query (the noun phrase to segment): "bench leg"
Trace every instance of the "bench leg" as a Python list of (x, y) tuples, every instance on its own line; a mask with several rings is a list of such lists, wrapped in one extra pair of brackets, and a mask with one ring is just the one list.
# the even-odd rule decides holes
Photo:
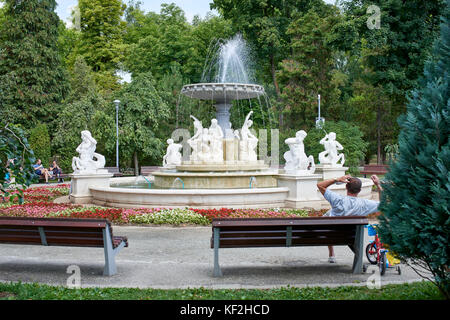
[(353, 269), (352, 267), (353, 274), (361, 274), (363, 271), (363, 255), (364, 251), (363, 247), (364, 241), (364, 226), (360, 225), (359, 224), (356, 228), (355, 242), (353, 247), (355, 255), (354, 254)]
[(219, 263), (219, 253), (220, 233), (220, 228), (214, 228), (213, 234), (214, 240), (214, 271), (213, 276), (215, 277), (219, 277), (223, 276), (222, 272), (221, 271)]
[(125, 242), (122, 242), (118, 247), (114, 249), (112, 245), (112, 240), (110, 232), (108, 227), (106, 227), (103, 231), (104, 250), (105, 258), (105, 263), (104, 272), (103, 274), (107, 276), (111, 276), (117, 273), (117, 270), (115, 261), (115, 257), (118, 252), (125, 246)]

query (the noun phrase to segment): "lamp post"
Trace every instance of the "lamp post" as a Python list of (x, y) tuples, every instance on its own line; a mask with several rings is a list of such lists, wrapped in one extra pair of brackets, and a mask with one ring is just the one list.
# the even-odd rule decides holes
[(118, 119), (118, 115), (120, 100), (115, 100), (114, 102), (116, 110), (116, 167), (119, 168), (119, 132)]
[(325, 119), (321, 117), (320, 110), (320, 95), (318, 95), (318, 117), (316, 119), (316, 128), (321, 129), (322, 129), (325, 121)]

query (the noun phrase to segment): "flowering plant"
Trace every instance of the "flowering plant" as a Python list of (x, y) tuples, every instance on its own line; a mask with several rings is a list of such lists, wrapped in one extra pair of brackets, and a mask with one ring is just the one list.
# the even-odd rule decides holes
[(267, 218), (322, 216), (327, 210), (313, 211), (293, 209), (237, 209), (223, 208), (219, 209), (171, 208), (141, 208), (135, 209), (113, 208), (108, 208), (92, 206), (86, 207), (79, 205), (53, 203), (53, 200), (69, 193), (69, 184), (61, 184), (56, 186), (45, 186), (26, 189), (24, 193), (25, 203), (21, 204), (14, 202), (6, 202), (0, 203), (0, 216), (41, 217), (55, 217), (105, 219), (117, 224), (159, 224), (182, 225), (188, 224), (203, 225), (208, 225), (215, 218)]

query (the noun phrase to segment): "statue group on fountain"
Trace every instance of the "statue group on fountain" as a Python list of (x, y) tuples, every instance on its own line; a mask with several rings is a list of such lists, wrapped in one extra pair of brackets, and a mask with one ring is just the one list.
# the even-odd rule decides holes
[(166, 152), (166, 153), (163, 158), (163, 167), (165, 168), (174, 167), (178, 165), (181, 165), (182, 160), (182, 156), (181, 152), (182, 146), (181, 144), (174, 143), (174, 139), (169, 139), (167, 140), (168, 146)]
[(250, 128), (254, 122), (250, 118), (254, 111), (250, 111), (246, 117), (240, 133), (239, 150), (239, 160), (252, 162), (257, 161), (257, 155), (256, 150), (258, 142), (258, 138), (251, 133)]
[(314, 157), (311, 155), (307, 156), (304, 149), (304, 145), (303, 141), (308, 134), (303, 130), (299, 130), (296, 134), (295, 138), (289, 138), (284, 141), (289, 147), (289, 151), (285, 152), (284, 157), (286, 161), (285, 168), (284, 168), (286, 173), (299, 174), (297, 175), (308, 174), (312, 174), (315, 172), (315, 168)]
[(319, 154), (319, 160), (321, 164), (335, 167), (338, 166), (343, 166), (345, 161), (345, 157), (343, 153), (338, 153), (338, 151), (343, 150), (343, 146), (336, 140), (336, 133), (332, 132), (326, 135), (322, 140), (321, 138), (320, 144), (324, 145), (325, 150)]
[[(289, 151), (284, 153), (284, 158), (286, 161), (285, 168), (285, 172), (289, 174), (304, 175), (313, 174), (316, 168), (313, 155), (307, 156), (304, 149), (304, 140), (307, 134), (304, 130), (297, 131), (295, 137), (286, 139), (285, 142), (289, 147)], [(336, 133), (331, 132), (324, 137), (324, 138), (320, 140), (320, 144), (324, 145), (325, 150), (319, 154), (319, 160), (320, 164), (332, 167), (342, 167), (345, 161), (344, 153), (338, 153), (338, 151), (343, 150), (342, 146), (336, 139)]]
[[(194, 136), (187, 141), (192, 149), (190, 160), (195, 162), (214, 163), (222, 163), (224, 160), (224, 142), (224, 133), (217, 120), (212, 118), (210, 128), (203, 128), (202, 122), (193, 116), (189, 116), (194, 120)], [(234, 139), (238, 140), (239, 148), (239, 161), (257, 161), (257, 155), (256, 150), (258, 142), (258, 138), (249, 131), (253, 123), (250, 117), (254, 111), (250, 111), (245, 120), (241, 131), (235, 130), (233, 133)]]
[(191, 161), (210, 162), (223, 162), (223, 139), (224, 135), (222, 130), (218, 123), (217, 119), (212, 119), (211, 124), (209, 128), (203, 128), (201, 121), (191, 115), (190, 117), (194, 120), (194, 136), (187, 141), (192, 149), (191, 157)]

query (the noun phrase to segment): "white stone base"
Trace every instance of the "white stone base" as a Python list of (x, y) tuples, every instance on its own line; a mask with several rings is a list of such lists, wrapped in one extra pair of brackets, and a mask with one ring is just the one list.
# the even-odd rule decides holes
[(103, 187), (96, 187), (91, 188), (93, 196), (92, 203), (103, 206), (111, 207), (130, 208), (152, 208), (156, 207), (175, 208), (185, 208), (187, 207), (209, 209), (214, 208), (218, 209), (223, 208), (273, 208), (284, 207), (285, 202), (288, 192), (288, 188), (259, 188), (237, 189), (138, 189)]
[(109, 187), (110, 183), (110, 178), (113, 177), (113, 174), (107, 173), (100, 174), (92, 174), (88, 175), (84, 174), (71, 174), (71, 191), (69, 197), (71, 203), (78, 204), (85, 204), (92, 203), (93, 198), (90, 189), (92, 187)]
[(283, 174), (281, 174), (277, 177), (278, 183), (278, 187), (287, 187), (289, 190), (288, 196), (285, 202), (285, 206), (289, 208), (308, 208), (321, 209), (323, 197), (321, 199), (319, 196), (317, 186), (318, 181), (320, 180), (322, 176), (318, 174), (307, 175), (303, 176)]
[(349, 169), (348, 167), (338, 166), (322, 165), (318, 164), (320, 165), (316, 165), (316, 169), (314, 173), (322, 175), (322, 179), (325, 180), (342, 177), (342, 176), (346, 175), (346, 171)]

